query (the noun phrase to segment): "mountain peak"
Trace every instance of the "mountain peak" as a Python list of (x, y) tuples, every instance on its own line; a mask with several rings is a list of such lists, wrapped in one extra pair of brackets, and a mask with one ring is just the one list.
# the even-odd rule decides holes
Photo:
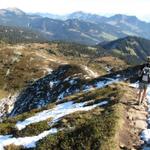
[(75, 18), (91, 15), (82, 11), (76, 11), (78, 12), (74, 12), (68, 15), (70, 16), (71, 17)]
[(85, 12), (81, 11), (77, 11), (75, 12), (71, 13), (73, 14), (85, 14)]
[(132, 20), (130, 19), (134, 20), (138, 20), (139, 19), (135, 16), (130, 16), (121, 14), (117, 14), (109, 18), (116, 20), (130, 20), (128, 19)]
[(6, 15), (4, 14), (9, 14), (12, 13), (10, 14), (21, 15), (26, 15), (24, 14), (26, 13), (21, 10), (15, 7), (9, 7), (11, 8), (1, 9), (0, 10), (0, 14)]

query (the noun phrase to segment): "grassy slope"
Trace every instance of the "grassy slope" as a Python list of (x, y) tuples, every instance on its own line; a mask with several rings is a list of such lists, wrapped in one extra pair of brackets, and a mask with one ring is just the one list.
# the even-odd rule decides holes
[(99, 90), (94, 91), (87, 94), (87, 96), (83, 95), (72, 99), (81, 99), (78, 101), (85, 101), (93, 99), (93, 103), (97, 103), (100, 99), (105, 99), (109, 100), (109, 106), (108, 106), (104, 108), (97, 108), (88, 112), (78, 113), (72, 114), (67, 116), (62, 120), (61, 120), (57, 126), (60, 127), (64, 127), (73, 128), (67, 131), (62, 131), (57, 134), (53, 136), (49, 136), (45, 138), (38, 143), (38, 147), (35, 149), (62, 149), (66, 150), (77, 149), (84, 149), (88, 150), (92, 149), (111, 150), (115, 149), (114, 150), (118, 149), (118, 145), (117, 134), (119, 131), (120, 126), (121, 128), (122, 118), (123, 108), (121, 104), (119, 102), (120, 96), (121, 98), (122, 93), (120, 93), (118, 89), (113, 87), (107, 87), (107, 88)]
[(147, 56), (150, 55), (149, 46), (150, 48), (150, 40), (145, 39), (143, 38), (131, 36), (129, 36), (127, 37), (115, 40), (104, 45), (102, 46), (106, 49), (114, 56), (124, 60), (129, 64), (132, 65), (136, 64), (140, 64), (140, 63), (145, 61)]
[(76, 95), (72, 99), (79, 101), (85, 101), (93, 99), (93, 104), (100, 100), (109, 99), (109, 106), (102, 108), (97, 108), (91, 111), (87, 112), (80, 113), (80, 112), (70, 115), (66, 116), (65, 118), (61, 120), (57, 126), (58, 127), (72, 128), (66, 132), (67, 131), (62, 131), (57, 134), (53, 136), (49, 136), (45, 138), (38, 143), (38, 147), (35, 149), (58, 149), (58, 150), (62, 149), (66, 150), (77, 149), (83, 149), (88, 150), (93, 149), (98, 150), (96, 149), (105, 150), (115, 150), (119, 149), (122, 144), (126, 149), (131, 149), (136, 147), (135, 142), (139, 144), (138, 142), (139, 138), (139, 134), (133, 132), (133, 128), (135, 129), (134, 124), (131, 128), (130, 124), (134, 123), (127, 120), (128, 115), (127, 111), (133, 106), (129, 103), (132, 101), (132, 103), (136, 103), (135, 96), (136, 98), (136, 92), (125, 83), (122, 83), (118, 85), (114, 84), (107, 87), (103, 89), (92, 91), (86, 94)]
[(62, 149), (66, 150), (77, 149), (99, 149), (104, 150), (108, 149), (108, 150), (112, 149), (116, 150), (118, 146), (116, 142), (116, 132), (118, 129), (118, 123), (120, 116), (118, 112), (120, 112), (121, 111), (119, 105), (117, 105), (102, 112), (101, 112), (97, 109), (91, 112), (85, 114), (81, 117), (78, 113), (78, 116), (72, 116), (73, 118), (69, 119), (75, 121), (71, 124), (77, 124), (76, 128), (67, 132), (63, 131), (62, 131), (56, 135), (52, 136), (48, 136), (48, 137), (39, 142), (38, 147), (35, 149)]
[[(78, 112), (68, 115), (61, 120), (55, 125), (53, 127), (61, 128), (65, 128), (65, 130), (58, 132), (58, 134), (51, 136), (49, 136), (38, 142), (36, 149), (63, 149), (67, 150), (76, 148), (77, 149), (89, 149), (94, 148), (92, 149), (111, 150), (116, 150), (118, 147), (118, 134), (122, 124), (123, 105), (120, 102), (120, 98), (122, 97), (123, 91), (119, 91), (121, 86), (113, 85), (114, 86), (109, 86), (103, 89), (95, 90), (89, 92), (85, 94), (83, 93), (77, 94), (71, 97), (67, 97), (64, 101), (75, 100), (78, 102), (85, 101), (90, 101), (89, 105), (90, 104), (98, 103), (102, 100), (109, 100), (109, 105), (102, 107), (98, 107), (93, 110), (86, 112)], [(15, 124), (18, 120), (22, 120), (34, 114), (34, 113), (39, 110), (35, 110), (35, 112), (26, 113), (4, 121), (4, 123), (0, 124), (0, 134), (12, 134), (17, 137), (24, 136), (29, 136), (36, 135), (40, 133), (45, 130), (48, 130), (50, 127), (46, 124), (50, 121), (50, 117), (48, 120), (33, 124), (28, 126), (20, 132), (15, 129)], [(50, 105), (46, 107), (54, 107)], [(14, 146), (9, 146), (12, 147)]]
[[(103, 61), (103, 58), (97, 57), (98, 56), (104, 51), (102, 48), (97, 50), (96, 48), (87, 46), (70, 43), (54, 42), (50, 42), (52, 43), (39, 44), (41, 43), (23, 44), (0, 44), (0, 89), (5, 93), (14, 91), (15, 92), (23, 88), (31, 82), (47, 74), (48, 73), (46, 69), (50, 68), (55, 69), (62, 63), (60, 62), (67, 62), (72, 64), (85, 65), (89, 67), (94, 71), (102, 75), (106, 74), (105, 66), (109, 65), (118, 69), (119, 68), (123, 68), (127, 65), (120, 60), (121, 61), (117, 64), (124, 64), (119, 66), (113, 63), (115, 59), (111, 59), (111, 57), (105, 58), (110, 61)], [(0, 92), (0, 96), (1, 98), (7, 96), (7, 94), (2, 94), (2, 92)], [(50, 59), (54, 59), (54, 61), (48, 60)]]
[[(41, 77), (47, 74), (48, 74), (47, 69), (52, 68), (50, 69), (54, 69), (60, 65), (60, 63), (57, 63), (57, 59), (61, 60), (58, 55), (56, 62), (50, 61), (48, 59), (52, 59), (54, 58), (45, 51), (40, 49), (40, 46), (34, 47), (34, 43), (32, 48), (32, 44), (18, 44), (14, 45), (2, 44), (0, 46), (0, 87), (1, 91), (6, 91), (10, 92), (15, 91), (15, 92), (25, 87), (28, 83), (40, 78)], [(0, 93), (2, 98), (3, 97), (7, 94), (3, 95)], [(46, 56), (46, 60), (42, 55)]]
[[(49, 136), (38, 143), (37, 149), (51, 149), (52, 147), (56, 149), (70, 149), (75, 147), (79, 147), (79, 149), (90, 149), (93, 144), (95, 145), (95, 149), (105, 149), (110, 147), (115, 149), (118, 145), (116, 138), (117, 130), (120, 125), (121, 119), (121, 115), (123, 110), (122, 106), (119, 102), (118, 96), (120, 89), (112, 87), (108, 87), (100, 90), (96, 90), (86, 93), (80, 93), (69, 97), (64, 100), (67, 101), (72, 99), (78, 101), (76, 102), (83, 101), (93, 100), (93, 104), (104, 99), (110, 100), (110, 105), (104, 109), (102, 108), (98, 108), (93, 111), (73, 114), (67, 116), (55, 126), (60, 127), (67, 127), (65, 128), (73, 127), (73, 130), (63, 131), (54, 136)], [(90, 67), (91, 67), (100, 73), (100, 75), (107, 73), (103, 68), (102, 63), (104, 66), (103, 62), (97, 62), (93, 61), (89, 62), (91, 58), (95, 56), (95, 48), (88, 56), (86, 49), (81, 46), (79, 50), (79, 47), (76, 48), (65, 45), (50, 43), (51, 44), (25, 44), (23, 49), (16, 48), (16, 45), (11, 45), (12, 48), (8, 47), (2, 46), (0, 52), (2, 54), (9, 54), (3, 57), (12, 58), (10, 56), (14, 55), (14, 49), (15, 49), (23, 54), (19, 55), (17, 53), (17, 58), (21, 61), (13, 63), (10, 74), (6, 77), (7, 70), (9, 69), (9, 65), (12, 61), (8, 59), (6, 63), (2, 57), (0, 58), (3, 72), (0, 75), (1, 88), (5, 90), (17, 90), (22, 88), (27, 85), (27, 81), (41, 77), (45, 73), (39, 69), (42, 66), (56, 68), (58, 64), (46, 61), (41, 57), (36, 57), (34, 60), (35, 54), (37, 52), (47, 57), (51, 56), (58, 59), (63, 61), (67, 60), (68, 62), (81, 64), (86, 65), (88, 62)], [(38, 123), (30, 125), (25, 129), (21, 131), (17, 131), (15, 128), (15, 124), (18, 120), (22, 120), (32, 115), (40, 110), (33, 110), (32, 112), (26, 113), (7, 120), (0, 124), (0, 134), (12, 134), (17, 137), (22, 136), (29, 136), (41, 133), (41, 132), (50, 128), (47, 125), (48, 120)], [(115, 59), (110, 59), (109, 64), (111, 64), (114, 60)], [(30, 67), (31, 62), (26, 60), (32, 59), (32, 66)], [(76, 51), (77, 48), (79, 51), (75, 52), (72, 56), (73, 51)], [(47, 106), (48, 107), (52, 107), (54, 104)], [(106, 60), (104, 63), (108, 63)], [(70, 49), (72, 49), (70, 54)]]

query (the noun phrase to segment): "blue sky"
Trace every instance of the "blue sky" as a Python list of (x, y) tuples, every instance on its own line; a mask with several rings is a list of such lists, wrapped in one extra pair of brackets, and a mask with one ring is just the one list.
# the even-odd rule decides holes
[(77, 11), (81, 11), (99, 14), (103, 15), (106, 14), (116, 14), (120, 13), (121, 14), (134, 15), (144, 20), (146, 20), (150, 21), (150, 0), (0, 0), (0, 8), (16, 7), (26, 12), (47, 12), (55, 14), (66, 14)]

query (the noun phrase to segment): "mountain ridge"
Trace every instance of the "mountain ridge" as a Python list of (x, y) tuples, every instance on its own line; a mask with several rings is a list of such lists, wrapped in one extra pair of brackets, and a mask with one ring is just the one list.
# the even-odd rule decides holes
[(116, 57), (118, 56), (123, 59), (124, 59), (129, 63), (139, 64), (146, 61), (146, 57), (149, 56), (150, 56), (149, 48), (150, 46), (150, 40), (139, 37), (133, 36), (130, 36), (116, 40), (113, 41), (108, 43), (100, 44), (102, 46), (103, 44), (103, 48), (108, 50), (112, 55), (113, 53)]

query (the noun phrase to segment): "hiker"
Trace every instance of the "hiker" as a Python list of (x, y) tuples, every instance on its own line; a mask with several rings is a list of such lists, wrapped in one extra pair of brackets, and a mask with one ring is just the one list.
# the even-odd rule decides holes
[(138, 99), (138, 103), (139, 105), (143, 103), (143, 102), (146, 97), (147, 88), (150, 83), (150, 56), (148, 56), (147, 59), (147, 61), (145, 65), (140, 69), (138, 73), (139, 79), (139, 90)]

